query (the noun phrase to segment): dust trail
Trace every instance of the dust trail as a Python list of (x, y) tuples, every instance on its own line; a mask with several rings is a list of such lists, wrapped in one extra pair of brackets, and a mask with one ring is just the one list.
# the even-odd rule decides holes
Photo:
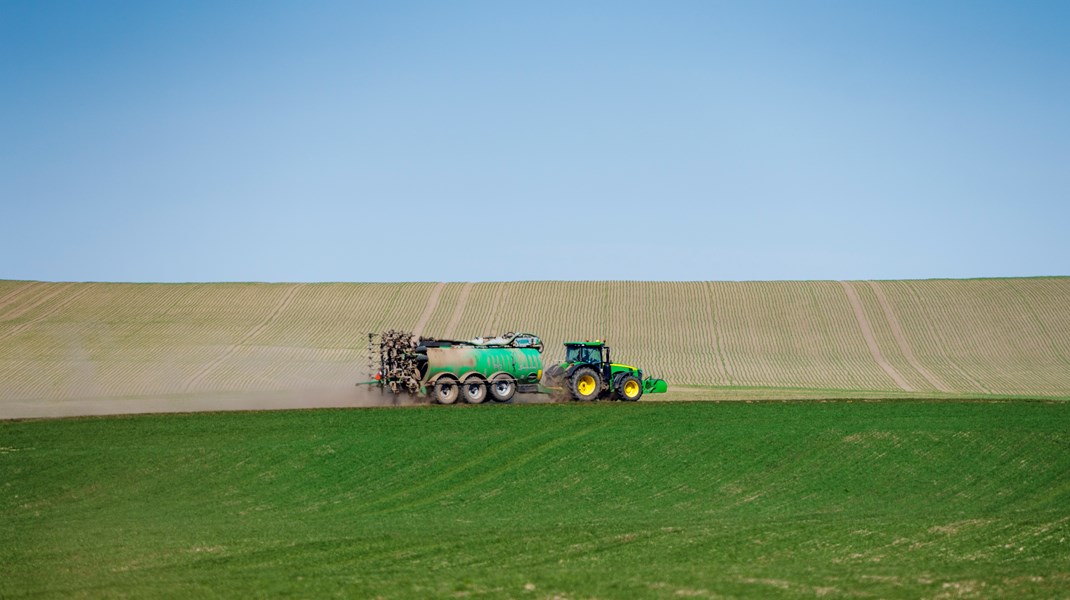
[(429, 404), (428, 399), (402, 395), (396, 396), (369, 386), (340, 385), (299, 390), (244, 392), (230, 392), (141, 396), (135, 397), (67, 399), (62, 400), (40, 399), (0, 402), (0, 419), (47, 418), (134, 414), (272, 410), (293, 409), (401, 407)]
[(548, 404), (565, 403), (570, 401), (569, 397), (565, 394), (529, 393), (519, 393), (509, 402), (515, 404)]
[[(281, 391), (203, 393), (112, 398), (58, 399), (41, 399), (1, 402), (0, 407), (0, 420), (143, 414), (245, 411), (334, 408), (382, 408), (434, 406), (428, 397), (403, 394), (396, 395), (373, 386), (365, 385), (353, 386), (347, 385)], [(567, 396), (536, 393), (518, 393), (507, 403), (499, 403), (488, 400), (480, 405), (468, 405), (458, 401), (457, 405), (440, 407), (444, 410), (482, 409), (493, 406), (544, 404), (567, 402)]]

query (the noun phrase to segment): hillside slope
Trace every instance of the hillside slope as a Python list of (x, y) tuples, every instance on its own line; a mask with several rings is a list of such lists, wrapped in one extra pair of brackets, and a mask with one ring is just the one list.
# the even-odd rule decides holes
[(672, 386), (713, 386), (711, 393), (828, 396), (865, 392), (887, 395), (979, 395), (1070, 396), (1070, 278), (837, 282), (559, 282), (346, 284), (130, 284), (0, 281), (0, 402), (125, 397), (166, 397), (346, 386), (366, 377), (366, 332), (390, 328), (421, 329), (426, 335), (466, 337), (515, 329), (536, 332), (547, 342), (546, 360), (557, 360), (565, 338), (606, 338), (617, 350), (615, 358), (667, 378)]

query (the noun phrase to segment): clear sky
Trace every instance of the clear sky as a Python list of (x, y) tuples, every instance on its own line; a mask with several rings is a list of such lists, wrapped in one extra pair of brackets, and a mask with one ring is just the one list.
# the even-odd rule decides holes
[(0, 278), (85, 281), (462, 281), (542, 279), (722, 280), (903, 278), (1070, 275), (1070, 1), (580, 2), (70, 2), (0, 0)]

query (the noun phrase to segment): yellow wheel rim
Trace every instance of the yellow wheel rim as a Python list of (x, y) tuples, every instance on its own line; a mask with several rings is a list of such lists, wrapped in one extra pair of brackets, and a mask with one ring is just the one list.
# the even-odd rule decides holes
[(577, 390), (581, 395), (586, 396), (594, 392), (596, 383), (594, 377), (590, 375), (584, 375), (579, 380), (577, 384)]
[(638, 396), (640, 388), (639, 383), (633, 380), (627, 381), (624, 386), (624, 393), (627, 398), (634, 398)]

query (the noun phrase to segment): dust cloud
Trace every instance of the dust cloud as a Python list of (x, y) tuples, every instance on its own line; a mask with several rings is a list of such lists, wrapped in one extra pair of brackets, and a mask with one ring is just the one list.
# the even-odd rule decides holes
[[(375, 386), (363, 385), (349, 385), (278, 391), (231, 392), (204, 392), (188, 394), (154, 395), (131, 397), (9, 400), (0, 401), (0, 419), (28, 419), (137, 414), (279, 410), (331, 408), (397, 408), (423, 406), (435, 406), (428, 397), (403, 394), (396, 395)], [(481, 406), (520, 404), (548, 404), (562, 401), (559, 397), (548, 394), (532, 393), (517, 393), (509, 403), (497, 403), (488, 399)], [(441, 407), (447, 409), (465, 407), (463, 401), (452, 407)]]

